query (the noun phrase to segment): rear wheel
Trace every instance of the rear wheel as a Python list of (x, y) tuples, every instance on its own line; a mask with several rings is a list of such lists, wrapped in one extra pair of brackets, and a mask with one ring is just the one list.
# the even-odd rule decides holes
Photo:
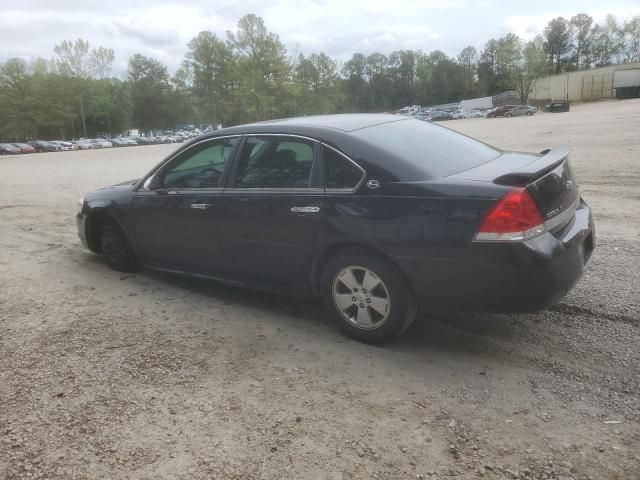
[(392, 339), (402, 333), (414, 320), (416, 313), (416, 305), (409, 285), (395, 265), (381, 256), (355, 249), (349, 248), (339, 252), (330, 259), (325, 266), (321, 278), (321, 294), (324, 308), (340, 329), (353, 338), (366, 343), (381, 343)]
[(533, 114), (533, 112), (527, 112), (527, 116), (532, 116)]
[(512, 117), (512, 114), (511, 113), (507, 113), (506, 112), (505, 117)]
[(135, 270), (136, 266), (135, 259), (126, 238), (120, 229), (116, 225), (108, 224), (102, 228), (100, 238), (100, 243), (102, 254), (105, 260), (110, 267), (115, 270), (125, 272)]

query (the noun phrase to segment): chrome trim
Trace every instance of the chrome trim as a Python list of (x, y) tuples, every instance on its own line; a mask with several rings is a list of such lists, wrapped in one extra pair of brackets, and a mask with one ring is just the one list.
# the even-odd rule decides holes
[(560, 213), (554, 217), (548, 220), (544, 224), (545, 228), (550, 231), (563, 224), (567, 223), (573, 216), (579, 204), (580, 200), (579, 194), (574, 201), (570, 206)]
[(507, 242), (505, 243), (518, 242), (528, 240), (538, 236), (546, 232), (545, 224), (541, 224), (528, 230), (517, 232), (502, 233), (484, 232), (479, 232), (474, 236), (473, 242)]
[[(326, 178), (325, 181), (325, 192), (334, 193), (332, 192), (341, 193), (352, 193), (358, 190), (364, 181), (366, 177), (367, 172), (357, 163), (348, 156), (339, 150), (323, 142), (320, 142), (321, 145), (326, 147), (332, 150), (340, 155), (346, 159), (358, 168), (362, 172), (362, 176), (360, 180), (355, 187), (351, 188), (326, 188)], [(324, 166), (324, 157), (323, 159), (323, 168)]]
[(228, 193), (235, 194), (239, 194), (248, 192), (253, 193), (275, 194), (276, 193), (280, 194), (285, 193), (300, 193), (304, 192), (311, 193), (320, 194), (324, 193), (324, 189), (315, 187), (313, 188), (305, 188), (307, 187), (295, 188), (288, 187), (280, 188), (246, 188), (234, 187), (232, 188), (225, 188), (223, 191), (224, 194)]
[(290, 209), (292, 213), (316, 213), (320, 211), (320, 207), (314, 206), (304, 206), (302, 207), (291, 207), (291, 209)]
[(294, 134), (280, 133), (250, 133), (245, 133), (241, 135), (248, 137), (259, 137), (270, 136), (291, 137), (298, 138), (310, 141), (317, 143), (321, 143), (320, 140), (305, 136), (301, 135)]
[(200, 204), (195, 203), (190, 205), (190, 208), (194, 209), (205, 210), (211, 207), (212, 205), (213, 204), (203, 203), (198, 203)]

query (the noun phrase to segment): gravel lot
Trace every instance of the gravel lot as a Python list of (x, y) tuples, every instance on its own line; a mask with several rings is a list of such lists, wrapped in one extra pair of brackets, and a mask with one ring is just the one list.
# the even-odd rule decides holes
[(584, 196), (595, 211), (598, 243), (593, 263), (575, 290), (551, 311), (533, 315), (436, 315), (419, 319), (399, 341), (381, 348), (363, 345), (347, 339), (324, 321), (319, 305), (146, 271), (129, 276), (110, 271), (101, 258), (82, 249), (73, 223), (77, 198), (95, 188), (142, 175), (175, 145), (0, 157), (0, 479), (27, 478), (72, 479), (297, 479), (424, 478), (639, 479), (640, 470), (640, 99), (573, 106), (570, 112), (508, 119), (451, 121), (445, 125), (506, 149), (535, 151), (568, 144)]

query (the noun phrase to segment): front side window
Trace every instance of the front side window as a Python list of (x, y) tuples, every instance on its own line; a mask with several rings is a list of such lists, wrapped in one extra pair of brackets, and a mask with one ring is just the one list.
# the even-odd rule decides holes
[(326, 146), (322, 146), (322, 150), (325, 180), (325, 185), (327, 189), (352, 189), (356, 187), (361, 180), (364, 174), (363, 170), (338, 152)]
[(276, 136), (256, 136), (247, 138), (241, 152), (236, 176), (234, 184), (234, 188), (309, 188), (314, 156), (314, 147), (313, 142), (302, 139)]
[(168, 189), (189, 188), (215, 188), (219, 187), (225, 167), (231, 156), (234, 147), (239, 138), (228, 138), (226, 139), (216, 140), (193, 147), (186, 155), (173, 164), (163, 174), (163, 186)]

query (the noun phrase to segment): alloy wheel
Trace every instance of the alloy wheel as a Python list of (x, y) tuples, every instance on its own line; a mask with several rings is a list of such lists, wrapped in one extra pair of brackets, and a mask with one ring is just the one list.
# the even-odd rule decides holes
[(387, 320), (390, 314), (391, 298), (387, 287), (380, 277), (368, 268), (360, 266), (348, 266), (339, 271), (333, 280), (332, 293), (334, 303), (344, 320), (355, 327), (366, 330), (371, 330), (381, 327)]

